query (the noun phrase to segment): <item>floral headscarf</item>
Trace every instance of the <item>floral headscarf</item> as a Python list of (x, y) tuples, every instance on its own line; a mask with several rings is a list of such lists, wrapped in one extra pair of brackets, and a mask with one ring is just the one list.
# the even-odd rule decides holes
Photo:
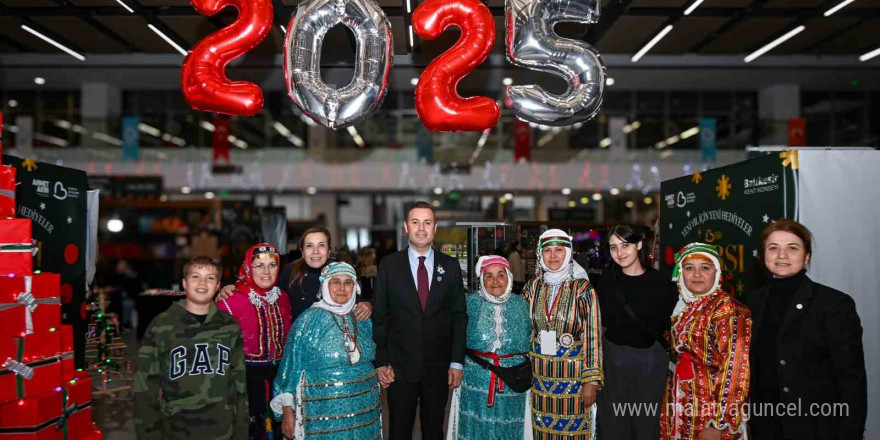
[[(680, 314), (686, 305), (702, 297), (713, 294), (721, 290), (720, 282), (721, 278), (722, 270), (720, 263), (720, 256), (717, 250), (714, 246), (703, 243), (696, 242), (687, 245), (680, 250), (676, 255), (676, 264), (673, 271), (672, 280), (676, 282), (680, 293), (678, 303), (675, 308), (672, 316), (674, 317)], [(686, 287), (682, 273), (683, 266), (685, 262), (692, 259), (704, 259), (710, 261), (714, 266), (716, 270), (715, 278), (713, 286), (705, 293), (701, 295), (697, 295), (692, 292)]]
[(262, 288), (258, 286), (254, 279), (254, 273), (251, 265), (254, 259), (261, 257), (268, 256), (274, 259), (276, 264), (280, 264), (280, 256), (278, 250), (274, 245), (266, 243), (260, 243), (249, 248), (239, 269), (238, 277), (235, 283), (235, 290), (240, 293), (247, 294), (254, 305), (259, 306), (262, 301), (272, 304), (276, 302), (281, 293), (280, 289), (277, 285), (277, 276), (276, 279), (276, 284), (267, 289)]

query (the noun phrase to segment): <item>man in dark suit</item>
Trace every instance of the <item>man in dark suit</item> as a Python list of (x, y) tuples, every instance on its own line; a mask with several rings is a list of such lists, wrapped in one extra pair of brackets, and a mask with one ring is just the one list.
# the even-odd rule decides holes
[(381, 384), (388, 389), (391, 440), (409, 440), (412, 436), (417, 406), (419, 406), (423, 440), (443, 440), (442, 427), (449, 390), (460, 386), (466, 345), (467, 316), (464, 285), (458, 260), (432, 249), (433, 239), (437, 228), (433, 208), (425, 202), (416, 202), (408, 209), (405, 228), (409, 241), (408, 248), (383, 258), (378, 268), (377, 287), (374, 293), (373, 336), (377, 346), (374, 364)]

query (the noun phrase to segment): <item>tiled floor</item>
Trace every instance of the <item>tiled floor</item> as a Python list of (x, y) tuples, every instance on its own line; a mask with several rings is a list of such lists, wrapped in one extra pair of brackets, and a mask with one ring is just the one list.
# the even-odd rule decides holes
[[(131, 396), (130, 392), (123, 392), (114, 397), (96, 396), (93, 403), (93, 417), (99, 428), (103, 431), (105, 440), (135, 440), (135, 435), (132, 414)], [(131, 360), (136, 359), (137, 349), (137, 343), (129, 331), (123, 337)], [(383, 405), (383, 415), (385, 438), (387, 438), (388, 420), (387, 406), (385, 402), (385, 391), (382, 395)], [(417, 416), (414, 431), (413, 440), (421, 440), (419, 420)]]

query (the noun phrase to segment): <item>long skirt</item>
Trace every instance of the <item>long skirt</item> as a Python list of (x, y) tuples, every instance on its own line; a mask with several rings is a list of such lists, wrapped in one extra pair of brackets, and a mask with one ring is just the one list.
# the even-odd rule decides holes
[(604, 342), (604, 364), (605, 378), (604, 387), (598, 394), (597, 411), (598, 439), (603, 440), (653, 440), (659, 437), (659, 416), (664, 393), (669, 362), (669, 356), (658, 342), (648, 348), (639, 348), (614, 344), (606, 338)]
[(556, 355), (541, 355), (539, 341), (533, 340), (532, 350), (529, 355), (532, 362), (533, 384), (532, 391), (532, 424), (535, 440), (592, 440), (595, 435), (595, 404), (585, 409), (581, 397), (581, 375), (583, 368), (583, 345), (577, 342), (569, 348), (560, 348)]

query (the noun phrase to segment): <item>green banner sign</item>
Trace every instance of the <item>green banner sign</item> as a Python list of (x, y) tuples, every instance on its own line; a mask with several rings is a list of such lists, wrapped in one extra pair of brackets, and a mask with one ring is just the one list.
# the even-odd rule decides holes
[(759, 276), (757, 254), (761, 232), (766, 225), (779, 218), (795, 218), (797, 194), (795, 171), (777, 152), (754, 159), (663, 182), (661, 186), (661, 203), (659, 228), (661, 251), (660, 259), (662, 267), (671, 273), (675, 260), (675, 253), (685, 245), (694, 242), (702, 242), (716, 246), (720, 253), (725, 277), (722, 284), (727, 291), (738, 296), (754, 286)]

